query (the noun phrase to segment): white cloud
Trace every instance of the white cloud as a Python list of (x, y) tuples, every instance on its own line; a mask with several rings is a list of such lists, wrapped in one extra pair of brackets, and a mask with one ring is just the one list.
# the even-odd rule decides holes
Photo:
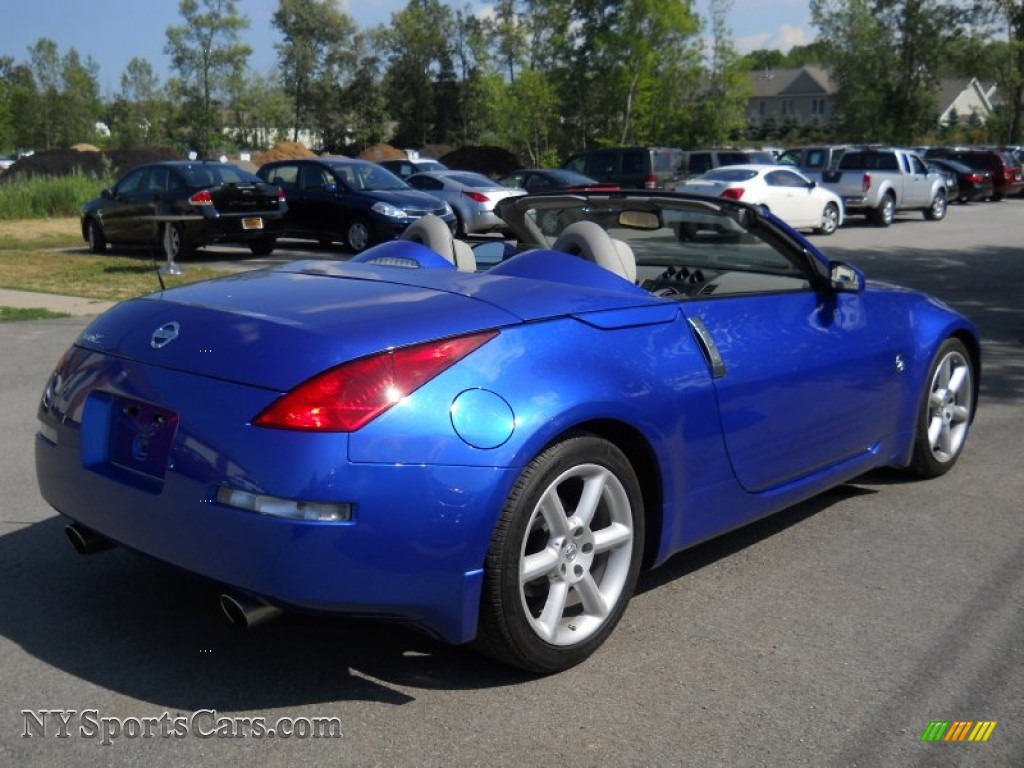
[(756, 50), (780, 50), (785, 53), (795, 46), (807, 45), (815, 39), (815, 33), (808, 28), (786, 24), (782, 24), (774, 31), (738, 37), (734, 39), (734, 46), (739, 53), (746, 53)]

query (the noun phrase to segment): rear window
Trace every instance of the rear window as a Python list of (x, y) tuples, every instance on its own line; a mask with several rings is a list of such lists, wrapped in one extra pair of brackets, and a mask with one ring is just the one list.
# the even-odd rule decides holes
[(645, 159), (646, 151), (631, 151), (622, 153), (621, 166), (621, 173), (626, 176), (633, 175), (642, 175), (646, 173), (646, 164)]
[(239, 167), (228, 164), (204, 164), (188, 165), (179, 168), (190, 187), (202, 187), (244, 182), (258, 182), (262, 181), (257, 176)]
[(743, 152), (719, 152), (719, 164), (724, 166), (731, 165), (737, 165), (755, 161), (750, 159), (747, 153)]
[(841, 158), (838, 168), (842, 170), (871, 170), (894, 171), (898, 170), (898, 163), (896, 155), (892, 153), (866, 152), (848, 152)]
[(713, 170), (701, 175), (699, 178), (703, 180), (729, 182), (740, 182), (749, 180), (757, 176), (757, 172), (749, 169), (737, 169), (725, 167), (719, 169)]

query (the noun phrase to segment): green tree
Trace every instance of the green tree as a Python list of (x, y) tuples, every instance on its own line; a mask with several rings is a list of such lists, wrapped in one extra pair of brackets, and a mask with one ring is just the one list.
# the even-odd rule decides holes
[(98, 80), (98, 65), (90, 56), (83, 62), (75, 48), (71, 48), (61, 61), (61, 90), (58, 103), (59, 109), (54, 132), (58, 146), (70, 146), (77, 143), (94, 141), (96, 132), (96, 123), (102, 114), (102, 102), (100, 98)]
[(221, 107), (224, 99), (230, 99), (231, 78), (244, 70), (252, 48), (238, 41), (239, 32), (249, 26), (248, 18), (238, 15), (235, 0), (180, 0), (179, 11), (186, 23), (166, 29), (167, 43), (164, 50), (171, 59), (171, 67), (180, 77), (171, 87), (185, 107), (178, 117), (183, 139), (204, 156), (214, 154), (223, 145)]
[(130, 60), (121, 76), (120, 91), (108, 107), (108, 116), (111, 126), (113, 144), (122, 148), (134, 148), (167, 141), (167, 124), (169, 105), (163, 96), (158, 77), (154, 74), (151, 63), (146, 59), (135, 57)]
[(812, 19), (819, 29), (823, 52), (837, 86), (837, 103), (843, 128), (848, 134), (866, 139), (908, 144), (933, 128), (932, 121), (937, 109), (936, 93), (950, 47), (950, 41), (960, 34), (966, 11), (964, 6), (939, 0), (811, 0)]
[(322, 134), (324, 122), (329, 121), (334, 87), (348, 80), (355, 65), (352, 42), (357, 29), (351, 18), (338, 7), (336, 0), (280, 0), (279, 6), (272, 18), (272, 23), (281, 33), (283, 41), (276, 46), (280, 63), (280, 78), (294, 106), (291, 124), (293, 139), (297, 140), (301, 129), (317, 128)]
[(55, 126), (60, 91), (61, 65), (59, 52), (56, 42), (47, 38), (41, 38), (29, 49), (30, 65), (35, 85), (39, 123), (35, 126), (38, 133), (33, 143), (37, 148), (48, 149), (56, 146)]
[(988, 33), (998, 29), (1006, 33), (1005, 64), (1000, 69), (1000, 91), (1004, 94), (1005, 106), (998, 122), (1004, 124), (1004, 130), (998, 139), (1013, 144), (1020, 144), (1024, 126), (1024, 0), (977, 0), (978, 20), (982, 22), (982, 31)]
[(455, 37), (452, 8), (436, 0), (410, 0), (405, 9), (392, 15), (390, 27), (381, 31), (380, 38), (388, 63), (383, 79), (389, 112), (397, 124), (393, 141), (401, 146), (419, 147), (432, 142), (446, 143), (449, 138), (444, 129), (458, 124), (450, 112), (459, 106), (450, 101), (450, 89), (446, 86), (439, 87), (438, 82), (450, 81), (454, 71), (451, 42)]

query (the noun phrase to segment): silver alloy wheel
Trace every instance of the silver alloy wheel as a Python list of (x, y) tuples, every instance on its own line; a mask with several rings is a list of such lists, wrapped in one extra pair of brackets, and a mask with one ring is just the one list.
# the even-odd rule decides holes
[(886, 195), (882, 203), (880, 218), (886, 226), (892, 223), (894, 216), (894, 211), (895, 205), (893, 199), (890, 195)]
[(947, 200), (944, 194), (938, 193), (934, 198), (929, 213), (929, 218), (933, 220), (941, 220), (945, 216), (947, 204)]
[(182, 234), (178, 227), (172, 224), (167, 224), (164, 228), (164, 255), (173, 260), (181, 256), (182, 242)]
[[(597, 464), (581, 464), (564, 471), (543, 491), (528, 523), (520, 552), (519, 569), (519, 595), (530, 627), (541, 640), (556, 646), (575, 645), (593, 636), (603, 625), (623, 598), (624, 587), (629, 579), (633, 548), (633, 518), (629, 497), (623, 485), (613, 472)], [(575, 509), (566, 509), (562, 499), (575, 496), (559, 490), (581, 484)]]
[(829, 235), (835, 232), (839, 225), (839, 211), (837, 206), (833, 203), (828, 203), (824, 208), (821, 221), (820, 231), (822, 234)]
[(357, 220), (350, 225), (347, 232), (347, 243), (350, 249), (356, 252), (360, 252), (368, 246), (370, 241), (370, 234), (367, 225), (362, 220)]
[(927, 434), (931, 455), (938, 463), (946, 463), (955, 460), (961, 451), (970, 425), (973, 402), (973, 385), (970, 363), (959, 349), (950, 349), (936, 366), (929, 389), (927, 412)]

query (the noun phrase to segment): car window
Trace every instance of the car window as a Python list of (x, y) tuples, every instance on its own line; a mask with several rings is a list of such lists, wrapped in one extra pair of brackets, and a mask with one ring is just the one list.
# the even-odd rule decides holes
[(408, 185), (400, 178), (386, 169), (375, 164), (367, 163), (367, 164), (352, 165), (356, 188), (365, 191), (378, 191), (406, 189)]
[(644, 175), (647, 171), (646, 159), (647, 151), (628, 151), (622, 153), (621, 164), (621, 174), (624, 176), (631, 176)]
[(913, 173), (920, 174), (927, 174), (927, 169), (921, 159), (915, 156), (911, 156), (909, 158)]
[(688, 172), (692, 174), (701, 174), (711, 169), (713, 165), (710, 153), (702, 152), (696, 152), (690, 154), (688, 161)]
[(291, 164), (269, 168), (264, 172), (264, 176), (269, 183), (277, 184), (287, 190), (298, 188), (299, 169), (297, 165)]
[(113, 193), (118, 196), (136, 194), (139, 190), (140, 184), (144, 176), (146, 169), (142, 168), (133, 171), (123, 178), (117, 185)]
[(525, 180), (509, 186), (520, 186), (532, 191), (543, 190), (553, 186), (552, 182), (547, 178), (540, 174), (529, 174)]
[(144, 191), (148, 193), (161, 194), (167, 191), (168, 170), (166, 166), (152, 166), (148, 172), (144, 184)]
[(807, 150), (805, 162), (805, 167), (815, 169), (824, 167), (826, 160), (826, 154), (824, 150), (816, 149)]
[(765, 175), (765, 180), (768, 185), (779, 187), (807, 187), (807, 180), (790, 171), (785, 170), (771, 171)]
[[(335, 182), (330, 173), (327, 169), (317, 164), (308, 163), (301, 166), (300, 181), (300, 187), (305, 190), (316, 189), (322, 189), (325, 185), (330, 184)], [(350, 181), (346, 179), (344, 174), (337, 174), (337, 169), (335, 169), (336, 173), (347, 188), (352, 189)]]
[(443, 189), (443, 183), (439, 180), (429, 176), (421, 175), (414, 175), (407, 180), (409, 185), (416, 189), (425, 190), (430, 190), (434, 191)]
[(481, 174), (471, 173), (446, 174), (445, 178), (455, 182), (466, 186), (482, 188), (490, 188), (495, 186), (495, 182)]
[(616, 153), (606, 152), (601, 152), (593, 155), (590, 159), (589, 169), (585, 172), (594, 178), (603, 180), (611, 178), (616, 175)]
[(566, 169), (578, 172), (586, 172), (588, 156), (584, 155), (578, 155), (569, 159), (564, 166)]
[(524, 183), (532, 185), (536, 176), (535, 174), (514, 173), (504, 177), (499, 181), (502, 185), (510, 187), (519, 187), (524, 186)]

